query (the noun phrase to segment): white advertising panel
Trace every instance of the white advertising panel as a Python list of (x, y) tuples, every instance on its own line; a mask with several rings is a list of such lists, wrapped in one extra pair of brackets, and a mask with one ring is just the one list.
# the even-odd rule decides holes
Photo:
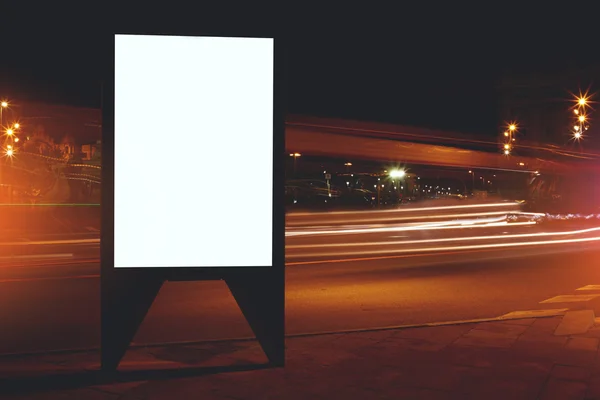
[(251, 267), (272, 266), (273, 228), (273, 91), (274, 40), (261, 38), (187, 37), (148, 35), (115, 35), (114, 190), (114, 268), (141, 267)]

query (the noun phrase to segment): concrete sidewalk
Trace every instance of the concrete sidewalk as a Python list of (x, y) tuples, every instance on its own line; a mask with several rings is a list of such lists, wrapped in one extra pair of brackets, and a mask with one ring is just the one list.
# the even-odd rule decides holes
[[(262, 369), (257, 367), (247, 368), (242, 365), (266, 363), (266, 359), (256, 342), (247, 341), (136, 348), (127, 353), (119, 374), (108, 379), (98, 377), (98, 352), (86, 352), (0, 358), (0, 376), (14, 379), (0, 381), (0, 398), (31, 399), (132, 399), (456, 399), (600, 399), (600, 360), (599, 355), (600, 325), (591, 312), (575, 314), (568, 313), (564, 316), (522, 319), (420, 328), (397, 329), (287, 338), (287, 363), (285, 368)], [(62, 380), (63, 389), (43, 389), (43, 385)], [(7, 393), (7, 389), (17, 383), (19, 394)], [(215, 366), (229, 366), (222, 369), (209, 369)]]

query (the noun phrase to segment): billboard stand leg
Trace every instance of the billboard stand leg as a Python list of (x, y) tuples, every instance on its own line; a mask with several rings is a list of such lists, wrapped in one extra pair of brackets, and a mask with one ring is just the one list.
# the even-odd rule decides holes
[(102, 320), (101, 327), (101, 370), (107, 372), (116, 371), (121, 360), (125, 354), (138, 329), (157, 295), (164, 281), (159, 278), (150, 279), (141, 271), (127, 271), (127, 274), (120, 272), (118, 278), (111, 273), (104, 273), (101, 280), (101, 316)]
[(271, 365), (283, 368), (285, 361), (285, 309), (284, 305), (285, 291), (282, 278), (283, 270), (270, 269), (265, 271), (236, 275), (224, 278), (232, 294), (260, 344)]

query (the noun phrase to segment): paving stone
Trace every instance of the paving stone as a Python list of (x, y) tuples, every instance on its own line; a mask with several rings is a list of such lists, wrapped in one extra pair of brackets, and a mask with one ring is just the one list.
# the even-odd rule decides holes
[(422, 388), (426, 388), (439, 391), (448, 392), (455, 392), (461, 389), (466, 377), (478, 376), (479, 372), (475, 368), (463, 366), (438, 364), (430, 364), (428, 365), (418, 365), (409, 371), (409, 378), (414, 386)]
[[(308, 352), (304, 358), (307, 361), (323, 366), (330, 366), (349, 360), (362, 360), (359, 356), (361, 352), (353, 352), (349, 350), (345, 350), (336, 348), (325, 348), (318, 351)], [(378, 349), (372, 349), (371, 357), (379, 359), (380, 357), (390, 353), (390, 349), (381, 349), (381, 351), (377, 351)], [(292, 358), (293, 354), (288, 354), (286, 358)]]
[(516, 343), (525, 343), (526, 346), (533, 342), (535, 343), (554, 344), (559, 347), (563, 347), (568, 341), (568, 337), (564, 336), (555, 336), (551, 333), (543, 333), (528, 331), (519, 336)]
[(68, 367), (39, 362), (34, 359), (28, 358), (21, 359), (17, 358), (12, 358), (10, 359), (5, 359), (0, 361), (0, 377), (4, 379), (23, 376), (36, 376), (53, 373), (68, 371)]
[(473, 329), (472, 325), (463, 324), (465, 325), (450, 325), (431, 328), (417, 328), (405, 329), (397, 331), (394, 336), (395, 337), (419, 339), (448, 344), (453, 342), (464, 334)]
[(398, 331), (390, 329), (388, 330), (382, 330), (378, 331), (366, 332), (362, 334), (361, 335), (373, 341), (378, 342), (384, 341), (389, 338), (395, 336), (397, 332)]
[(589, 368), (593, 368), (595, 364), (596, 357), (596, 353), (591, 351), (583, 350), (575, 350), (563, 348), (562, 350), (558, 352), (555, 358), (555, 363), (563, 365), (577, 366)]
[(525, 380), (533, 382), (539, 381), (543, 382), (551, 372), (553, 364), (552, 362), (526, 360), (520, 359), (522, 360), (511, 360), (503, 362), (498, 362), (491, 366), (490, 369), (495, 377), (511, 380)]
[(580, 382), (556, 379), (550, 379), (545, 386), (540, 397), (540, 400), (583, 400), (587, 390), (587, 384)]
[(471, 335), (474, 333), (481, 334), (484, 332), (492, 333), (500, 335), (504, 337), (517, 337), (523, 333), (528, 329), (529, 325), (521, 325), (509, 324), (501, 322), (488, 322), (480, 324), (474, 329), (467, 333), (467, 335)]
[(460, 393), (454, 392), (441, 391), (428, 389), (422, 389), (418, 391), (418, 397), (415, 397), (419, 400), (445, 400), (466, 399), (466, 395)]
[(334, 340), (329, 342), (328, 346), (349, 348), (354, 349), (363, 347), (367, 347), (373, 345), (373, 340), (366, 336), (350, 334), (345, 335), (340, 337)]
[(167, 368), (175, 366), (214, 366), (231, 365), (232, 361), (228, 353), (220, 354), (215, 354), (214, 352), (201, 349), (194, 349), (183, 346), (173, 346), (169, 348), (153, 348), (148, 350), (148, 354), (144, 355), (138, 352), (132, 353), (124, 358), (120, 365), (120, 369), (137, 369), (142, 367), (149, 368)]
[(298, 337), (294, 337), (286, 339), (286, 348), (316, 348), (327, 347), (331, 345), (331, 343), (336, 342), (338, 339), (343, 338), (348, 336), (348, 334), (331, 334), (329, 335), (321, 335)]
[(581, 337), (585, 337), (600, 338), (600, 327), (598, 326), (597, 326), (590, 329), (585, 333), (576, 336)]
[(491, 377), (472, 382), (469, 386), (465, 388), (467, 394), (467, 398), (473, 400), (504, 400), (508, 399), (513, 400), (527, 400), (536, 399), (538, 395), (541, 391), (544, 385), (544, 379), (538, 379), (534, 381), (528, 379), (519, 379), (499, 377)]
[(434, 352), (442, 349), (447, 346), (445, 343), (435, 342), (427, 340), (420, 339), (406, 338), (395, 337), (390, 339), (385, 342), (387, 345), (399, 347), (412, 350), (425, 351), (430, 351)]
[(537, 330), (541, 332), (553, 332), (558, 326), (562, 320), (562, 315), (561, 317), (543, 318), (537, 318), (531, 326), (531, 328)]
[(600, 375), (596, 375), (598, 376), (592, 376), (589, 381), (588, 384), (588, 388), (586, 394), (586, 399), (600, 399)]
[(144, 385), (148, 383), (148, 381), (133, 381), (135, 382), (116, 383), (104, 385), (98, 385), (90, 387), (90, 389), (96, 390), (101, 392), (119, 395), (122, 395), (133, 390), (139, 386)]
[[(245, 384), (240, 384), (238, 379), (232, 374), (220, 374), (200, 377), (188, 378), (184, 378), (171, 381), (152, 381), (144, 385), (135, 388), (122, 395), (118, 400), (142, 400), (183, 399), (188, 399), (200, 398), (204, 399), (221, 398), (227, 398), (224, 394), (229, 393), (231, 388), (234, 391), (240, 388), (247, 390), (251, 388)], [(246, 391), (246, 397), (250, 397), (250, 392)]]
[(80, 389), (75, 389), (55, 391), (48, 391), (2, 397), (2, 399), (25, 400), (101, 400), (115, 400), (119, 399), (119, 395), (117, 394), (102, 392), (87, 388)]
[(458, 339), (454, 343), (454, 345), (463, 346), (473, 346), (488, 347), (509, 348), (513, 345), (516, 340), (515, 338), (500, 337), (487, 335), (482, 337), (472, 336), (464, 336)]
[(554, 335), (573, 335), (586, 333), (594, 324), (595, 315), (593, 310), (583, 309), (585, 310), (568, 311), (559, 325), (555, 330)]
[(591, 370), (588, 368), (574, 366), (562, 365), (555, 365), (551, 372), (552, 377), (558, 379), (579, 381), (583, 382), (587, 382), (591, 375)]
[(596, 357), (594, 363), (594, 368), (598, 370), (599, 372), (598, 376), (599, 374), (600, 376), (600, 350), (596, 353)]
[(235, 364), (260, 364), (267, 363), (268, 359), (261, 347), (258, 344), (253, 346), (239, 349), (227, 355), (230, 359), (234, 360)]
[(532, 360), (553, 363), (560, 358), (564, 351), (564, 346), (556, 344), (531, 341), (532, 342), (521, 341), (517, 341), (510, 350), (513, 358), (524, 360)]
[(596, 338), (576, 337), (570, 337), (565, 346), (567, 349), (578, 350), (583, 350), (596, 352), (598, 351), (599, 341), (600, 339)]
[(521, 319), (511, 319), (500, 321), (499, 322), (499, 323), (511, 325), (518, 325), (531, 326), (536, 320), (536, 318), (525, 318)]
[(500, 360), (505, 359), (509, 356), (508, 350), (504, 348), (482, 347), (460, 346), (452, 345), (435, 354), (440, 359), (447, 360), (447, 363), (458, 365), (468, 366), (481, 368), (490, 367)]

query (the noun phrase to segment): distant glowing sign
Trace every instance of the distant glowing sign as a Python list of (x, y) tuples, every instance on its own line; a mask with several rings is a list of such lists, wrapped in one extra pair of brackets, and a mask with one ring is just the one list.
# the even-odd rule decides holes
[(272, 266), (273, 216), (273, 39), (126, 35), (115, 35), (115, 161), (114, 202), (114, 260), (116, 268), (131, 267), (243, 267)]

